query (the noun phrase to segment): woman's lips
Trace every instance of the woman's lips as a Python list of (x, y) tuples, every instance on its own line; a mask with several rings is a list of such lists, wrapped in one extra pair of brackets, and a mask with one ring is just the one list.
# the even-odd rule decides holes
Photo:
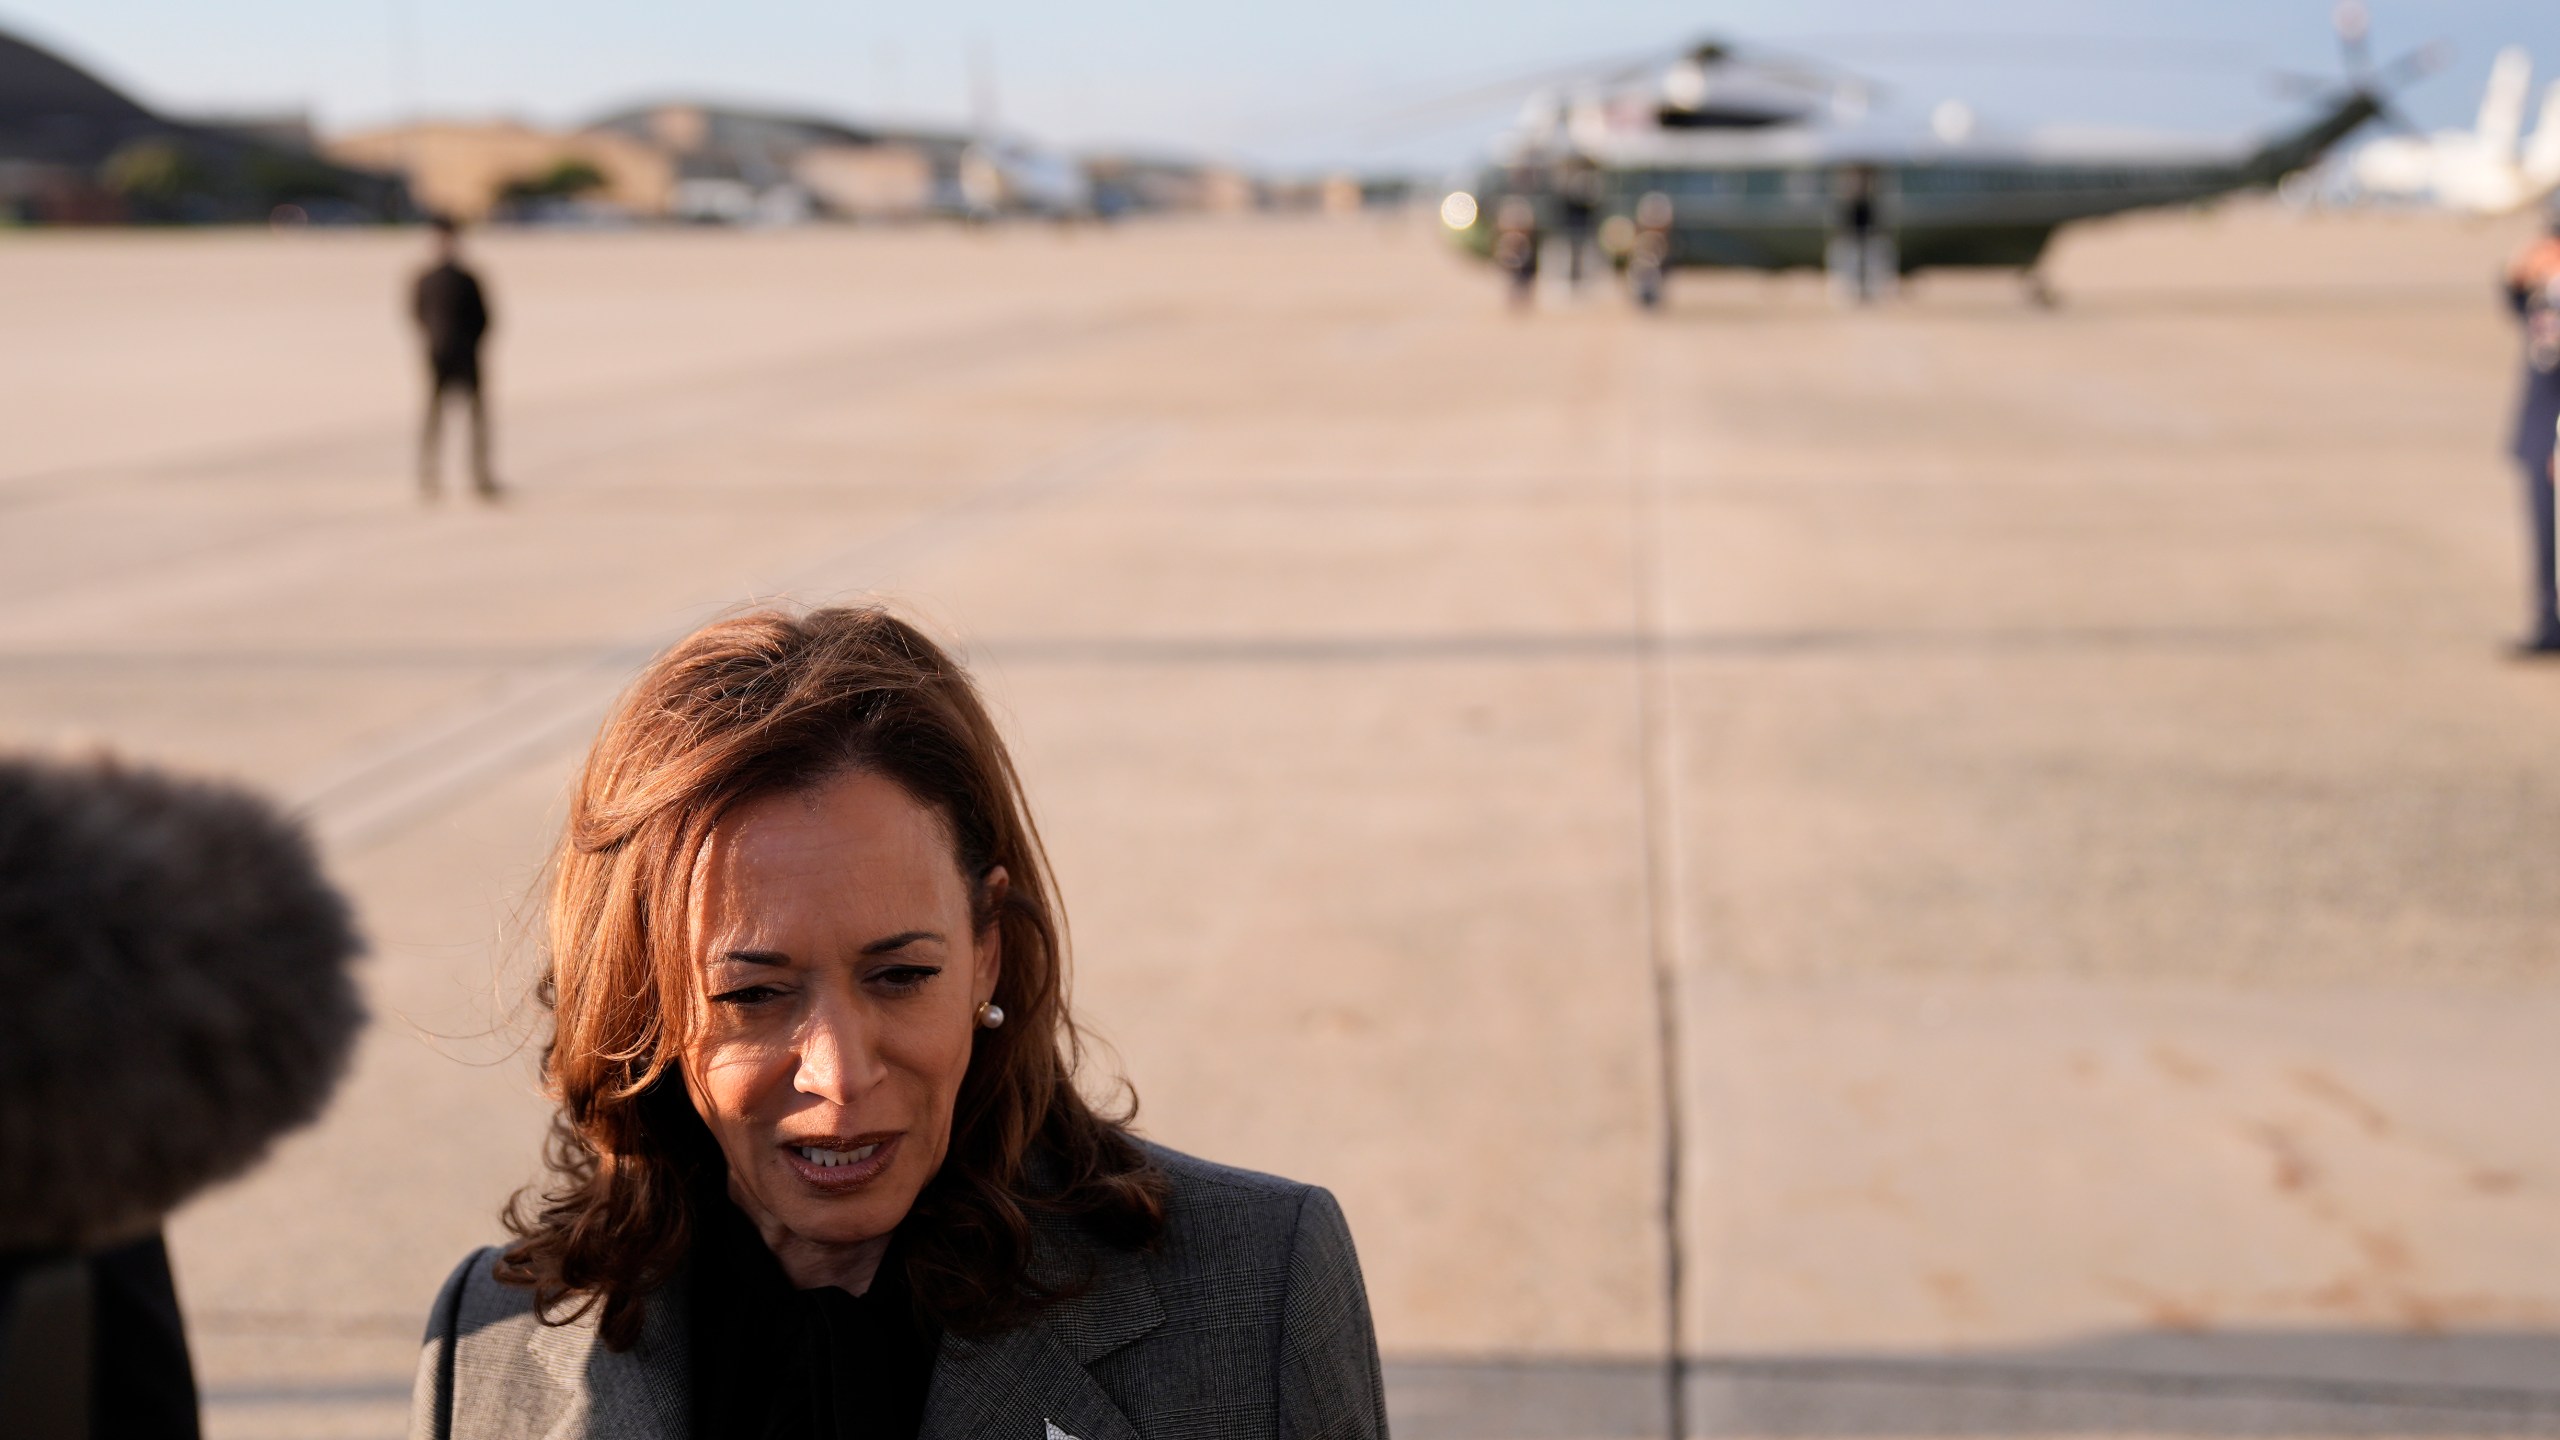
[(780, 1148), (790, 1169), (807, 1185), (824, 1193), (841, 1194), (862, 1188), (885, 1171), (894, 1159), (902, 1134), (843, 1139), (829, 1137), (785, 1142)]

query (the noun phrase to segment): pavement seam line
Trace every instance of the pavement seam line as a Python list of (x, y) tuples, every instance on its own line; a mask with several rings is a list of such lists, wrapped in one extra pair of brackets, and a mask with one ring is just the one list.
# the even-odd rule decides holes
[[(1678, 766), (1669, 682), (1668, 605), (1664, 579), (1660, 467), (1651, 451), (1658, 417), (1647, 395), (1637, 395), (1627, 416), (1622, 439), (1630, 533), (1630, 582), (1637, 639), (1635, 659), (1646, 949), (1654, 1011), (1661, 1121), (1660, 1198), (1663, 1262), (1665, 1419), (1669, 1440), (1685, 1440), (1689, 1432), (1687, 1305), (1685, 1068), (1681, 978), (1685, 927), (1680, 898)], [(1638, 363), (1637, 374), (1652, 376), (1657, 367)]]
[[(608, 645), (510, 686), (493, 699), (415, 730), (307, 790), (296, 807), (330, 843), (349, 849), (369, 845), (459, 798), (476, 784), (507, 772), (595, 724), (639, 664), (695, 627), (692, 620), (644, 639)], [(964, 541), (1128, 462), (1162, 442), (1156, 426), (1127, 425), (1040, 461), (932, 511), (795, 569), (759, 595), (776, 599), (804, 589), (844, 590), (846, 569), (876, 570), (893, 559), (910, 561)]]

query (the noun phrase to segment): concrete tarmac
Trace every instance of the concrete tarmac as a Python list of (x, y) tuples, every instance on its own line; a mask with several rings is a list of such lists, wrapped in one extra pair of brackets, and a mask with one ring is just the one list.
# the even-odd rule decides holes
[(885, 597), (962, 646), (1001, 705), (1061, 873), (1079, 961), (1077, 1005), (1167, 1144), (1332, 1186), (1360, 1239), (1402, 1436), (2560, 1433), (2560, 1134), (2548, 1121), (2560, 983), (2560, 673), (2500, 656), (2522, 615), (2513, 480), (2498, 457), (2516, 349), (2490, 283), (2515, 229), (2242, 209), (2090, 227), (2063, 242), (2050, 314), (1995, 281), (1925, 279), (1897, 309), (1843, 315), (1808, 281), (1680, 278), (1658, 317), (1603, 294), (1522, 317), (1420, 224), (1286, 222), (1009, 231), (517, 234), (483, 237), (503, 506), (418, 502), (407, 465), (421, 383), (399, 313), (415, 236), (144, 233), (0, 236), (0, 738), (116, 747), (254, 780), (306, 807), (366, 918), (374, 1028), (329, 1117), (174, 1223), (213, 1437), (398, 1435), (424, 1304), (534, 1167), (545, 1114), (523, 1053), (534, 883), (570, 770), (605, 703), (653, 648), (742, 601)]

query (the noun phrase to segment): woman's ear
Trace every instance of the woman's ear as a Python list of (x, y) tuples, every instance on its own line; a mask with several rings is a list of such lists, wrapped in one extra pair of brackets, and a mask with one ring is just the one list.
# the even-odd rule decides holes
[(992, 866), (981, 881), (979, 913), (987, 917), (979, 927), (974, 940), (975, 969), (972, 992), (980, 1003), (991, 1000), (995, 993), (1002, 966), (1002, 931), (997, 919), (1009, 891), (1009, 875), (1003, 866)]

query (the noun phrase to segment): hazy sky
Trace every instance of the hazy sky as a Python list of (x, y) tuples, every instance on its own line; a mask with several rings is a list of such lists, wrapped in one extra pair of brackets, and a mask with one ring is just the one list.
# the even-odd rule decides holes
[[(1517, 105), (1506, 99), (1417, 118), (1403, 111), (1539, 67), (1627, 54), (1705, 34), (1783, 42), (1849, 62), (1915, 108), (1962, 96), (1995, 123), (2069, 122), (2211, 134), (2264, 128), (2299, 108), (2271, 92), (2268, 68), (2335, 74), (2339, 63), (2327, 0), (1721, 0), (1586, 0), (1573, 6), (1496, 0), (1298, 0), (1285, 4), (1200, 0), (951, 0), (928, 7), (786, 0), (133, 0), (0, 0), (0, 25), (57, 48), (153, 105), (177, 112), (308, 109), (325, 128), (346, 129), (412, 113), (505, 114), (562, 123), (638, 98), (691, 95), (808, 106), (843, 115), (958, 120), (969, 113), (969, 48), (985, 45), (1006, 123), (1062, 144), (1124, 144), (1277, 163), (1449, 163), (1472, 151)], [(2492, 53), (2513, 41), (2560, 66), (2560, 0), (2373, 0), (2375, 48), (2383, 58), (2441, 37), (2454, 43), (2453, 66), (2406, 93), (2406, 109), (2425, 127), (2468, 123)]]

